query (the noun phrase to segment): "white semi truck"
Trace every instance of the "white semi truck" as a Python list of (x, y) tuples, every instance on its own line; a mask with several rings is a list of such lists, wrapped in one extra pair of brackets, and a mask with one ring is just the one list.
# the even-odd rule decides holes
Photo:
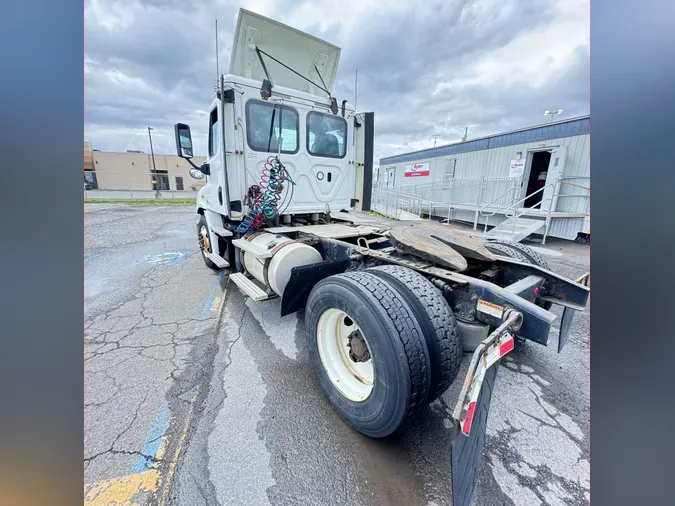
[[(473, 354), (453, 415), (456, 420), (452, 454), (453, 506), (468, 505), (477, 479), (492, 388), (500, 358), (526, 339), (546, 346), (555, 315), (549, 311), (553, 303), (565, 307), (560, 325), (559, 350), (564, 346), (575, 311), (585, 308), (589, 294), (585, 276), (574, 281), (556, 275), (536, 252), (521, 244), (490, 242), (484, 244), (431, 222), (365, 222), (350, 212), (354, 208), (369, 210), (372, 178), (374, 113), (357, 113), (346, 100), (339, 101), (332, 93), (341, 52), (338, 47), (267, 18), (240, 9), (228, 74), (218, 76), (209, 113), (208, 156), (203, 165), (191, 169), (192, 177), (207, 179), (197, 198), (197, 236), (206, 266), (215, 269), (230, 268), (229, 280), (255, 301), (281, 297), (281, 317), (304, 309), (309, 356), (328, 401), (352, 428), (369, 437), (386, 437), (401, 427), (412, 414), (444, 393), (456, 378), (464, 351)], [(189, 125), (178, 123), (175, 128), (178, 155), (191, 162), (193, 147)]]

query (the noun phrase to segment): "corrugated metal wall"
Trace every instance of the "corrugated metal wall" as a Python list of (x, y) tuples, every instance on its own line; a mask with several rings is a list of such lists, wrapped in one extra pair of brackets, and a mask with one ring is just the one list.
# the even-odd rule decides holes
[[(507, 178), (511, 160), (515, 159), (517, 152), (521, 152), (525, 161), (529, 151), (560, 146), (567, 146), (567, 156), (563, 170), (563, 176), (589, 176), (590, 172), (589, 152), (590, 148), (589, 135), (584, 135), (550, 140), (542, 142), (534, 142), (440, 157), (417, 159), (415, 163), (429, 162), (431, 175), (423, 177), (405, 177), (405, 166), (413, 162), (403, 161), (395, 164), (381, 165), (385, 170), (396, 166), (395, 188), (412, 187), (431, 184), (436, 185), (444, 182), (445, 168), (452, 165), (454, 159), (454, 179), (475, 178)], [(586, 212), (585, 199), (573, 198), (558, 198), (557, 211), (578, 212)], [(505, 180), (503, 184), (493, 185), (482, 198), (482, 202), (488, 202), (510, 187)], [(585, 194), (585, 190), (564, 183), (558, 192), (562, 195)], [(473, 191), (467, 187), (463, 201), (474, 195)], [(588, 180), (579, 179), (576, 184), (588, 187)]]
[[(499, 198), (498, 203), (510, 196), (509, 189), (518, 183), (507, 179), (511, 160), (516, 159), (516, 153), (520, 152), (524, 161), (528, 161), (528, 153), (567, 145), (567, 154), (562, 173), (563, 177), (577, 177), (581, 179), (569, 180), (558, 189), (559, 196), (555, 210), (560, 212), (589, 213), (589, 193), (585, 188), (590, 187), (590, 150), (589, 117), (503, 134), (482, 139), (380, 159), (381, 174), (386, 175), (389, 168), (396, 167), (394, 188), (418, 193), (423, 192), (425, 198), (438, 202), (451, 202), (455, 204), (475, 204), (480, 193), (480, 202), (485, 204)], [(555, 237), (576, 238), (577, 232), (584, 231), (584, 218), (553, 219), (549, 234)], [(480, 178), (503, 178), (492, 182), (481, 190), (477, 181), (461, 181), (451, 192), (439, 185), (450, 181), (446, 175), (452, 173), (454, 166), (454, 180)], [(405, 166), (414, 163), (430, 163), (430, 175), (422, 177), (405, 177)], [(453, 216), (456, 220), (474, 222), (475, 211), (455, 209)], [(493, 216), (488, 223), (492, 226), (502, 221), (503, 217)], [(515, 190), (519, 197), (525, 196), (526, 184)], [(567, 195), (577, 195), (580, 197), (567, 197)], [(498, 198), (506, 192), (506, 197)], [(485, 222), (481, 217), (479, 223)]]

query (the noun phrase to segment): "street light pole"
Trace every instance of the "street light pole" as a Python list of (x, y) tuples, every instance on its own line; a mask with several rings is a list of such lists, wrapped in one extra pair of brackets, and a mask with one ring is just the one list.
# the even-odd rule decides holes
[(545, 116), (551, 115), (551, 121), (549, 122), (553, 122), (555, 115), (557, 115), (562, 114), (563, 110), (561, 109), (556, 110), (558, 111), (554, 111), (546, 110), (544, 113)]
[(156, 189), (155, 187), (156, 192), (156, 194), (158, 197), (160, 193), (159, 190), (159, 180), (157, 177), (156, 167), (155, 163), (154, 152), (152, 142), (151, 131), (153, 130), (152, 128), (148, 126), (148, 131), (149, 139), (151, 154), (153, 169), (153, 178), (155, 181)]

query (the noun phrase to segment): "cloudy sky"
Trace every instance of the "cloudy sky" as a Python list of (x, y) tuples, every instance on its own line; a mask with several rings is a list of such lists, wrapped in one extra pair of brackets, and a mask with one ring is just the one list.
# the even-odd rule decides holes
[(238, 8), (243, 7), (324, 39), (343, 48), (340, 65), (333, 95), (354, 102), (354, 71), (358, 69), (358, 111), (375, 111), (375, 164), (382, 157), (432, 146), (431, 136), (439, 133), (438, 144), (459, 140), (468, 125), (470, 138), (546, 122), (543, 110), (563, 108), (563, 118), (589, 113), (589, 0), (424, 0), (325, 0), (309, 1), (287, 0), (85, 0), (85, 137), (96, 149), (122, 151), (135, 148), (148, 152), (147, 126), (153, 127), (153, 143), (157, 153), (175, 153), (172, 125), (179, 121), (191, 124), (197, 155), (206, 153), (207, 110), (211, 102), (216, 65), (214, 19), (219, 19), (220, 70), (227, 69)]

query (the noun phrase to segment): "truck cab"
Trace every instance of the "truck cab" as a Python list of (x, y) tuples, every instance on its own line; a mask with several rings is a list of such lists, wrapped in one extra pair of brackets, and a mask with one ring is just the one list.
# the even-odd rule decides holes
[[(345, 100), (339, 102), (332, 94), (340, 56), (340, 48), (275, 21), (242, 9), (239, 14), (228, 74), (217, 78), (208, 116), (208, 151), (205, 164), (190, 171), (194, 178), (206, 178), (205, 185), (197, 195), (197, 211), (207, 217), (208, 224), (221, 225), (218, 215), (228, 223), (245, 223), (262, 199), (277, 211), (266, 212), (266, 222), (290, 222), (290, 216), (306, 215), (315, 223), (323, 214), (352, 208), (362, 200), (364, 175), (365, 114), (356, 114), (354, 107)], [(189, 125), (179, 124), (175, 126), (178, 155), (189, 160), (192, 156), (192, 143)], [(277, 162), (283, 166), (283, 178), (272, 166)], [(217, 243), (215, 235), (209, 242)]]

